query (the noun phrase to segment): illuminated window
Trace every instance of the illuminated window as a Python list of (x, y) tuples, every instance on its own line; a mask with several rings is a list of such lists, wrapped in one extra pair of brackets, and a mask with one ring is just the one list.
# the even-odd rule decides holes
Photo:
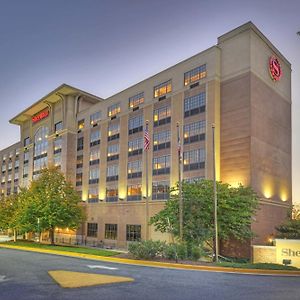
[(93, 130), (92, 132), (91, 130), (90, 137), (90, 147), (97, 145), (101, 144), (100, 143), (101, 133), (100, 135), (100, 130)]
[(153, 181), (152, 186), (152, 199), (155, 200), (168, 200), (169, 198), (169, 192), (170, 186), (169, 181)]
[(120, 113), (120, 103), (115, 103), (117, 104), (114, 104), (108, 107), (108, 117), (113, 117)]
[(126, 225), (126, 240), (129, 241), (137, 241), (141, 240), (141, 225)]
[(88, 194), (88, 203), (95, 203), (99, 202), (98, 195), (98, 187), (89, 187)]
[(63, 124), (61, 120), (59, 123), (58, 121), (55, 125), (55, 132), (57, 132), (63, 129)]
[(138, 161), (134, 161), (128, 162), (128, 178), (138, 178), (142, 176), (142, 161), (140, 160), (136, 160)]
[(83, 119), (81, 120), (79, 120), (78, 123), (78, 131), (80, 131), (85, 128), (84, 127), (85, 120)]
[(141, 184), (134, 184), (132, 185), (128, 185), (127, 190), (127, 201), (137, 201), (141, 200), (142, 191), (141, 190)]
[(157, 151), (158, 150), (170, 148), (170, 141), (171, 135), (170, 130), (166, 130), (168, 131), (164, 131), (156, 133), (153, 134), (153, 151)]
[(128, 156), (132, 156), (142, 154), (143, 148), (143, 139), (144, 138), (140, 137), (133, 140), (130, 140), (128, 143)]
[(96, 223), (87, 223), (87, 236), (90, 237), (97, 237), (98, 229), (98, 224)]
[(76, 173), (76, 186), (81, 186), (82, 184), (82, 173), (80, 172), (81, 173)]
[(118, 228), (117, 224), (105, 224), (105, 239), (116, 240), (117, 238), (117, 234)]
[(99, 182), (99, 168), (97, 167), (93, 167), (95, 168), (90, 168), (89, 173), (89, 184), (94, 184)]
[(204, 120), (200, 121), (184, 125), (184, 144), (192, 143), (195, 142), (203, 140), (205, 140), (206, 122), (207, 121)]
[(118, 187), (116, 186), (111, 186), (106, 188), (106, 202), (117, 202), (118, 200)]
[(119, 138), (120, 128), (120, 124), (115, 122), (110, 124), (109, 123), (108, 130), (108, 141), (115, 140), (113, 139), (117, 139)]
[(119, 168), (117, 164), (113, 165), (108, 165), (107, 168), (107, 176), (106, 180), (109, 181), (114, 181), (118, 180)]
[(136, 107), (144, 103), (144, 92), (142, 92), (138, 94), (129, 98), (129, 107), (132, 108)]
[(59, 153), (61, 152), (62, 148), (62, 137), (57, 137), (59, 138), (54, 139), (53, 143), (54, 145), (54, 154)]
[(54, 153), (53, 162), (55, 167), (60, 167), (61, 165), (61, 153), (59, 152), (55, 154)]
[(33, 171), (33, 175), (37, 175), (40, 173), (41, 169), (42, 169), (47, 166), (48, 160), (47, 156), (48, 142), (48, 137), (49, 131), (48, 127), (42, 126), (36, 132), (34, 138), (34, 154)]
[(184, 117), (188, 117), (193, 115), (198, 114), (202, 112), (205, 112), (206, 106), (206, 93), (204, 92), (199, 93), (201, 94), (184, 99)]
[(98, 124), (101, 118), (101, 114), (99, 110), (98, 112), (96, 112), (91, 115), (90, 116), (90, 125), (95, 126)]
[(206, 77), (206, 64), (200, 66), (185, 73), (184, 74), (184, 84), (185, 86), (189, 84), (190, 83), (192, 83)]
[(161, 125), (163, 125), (171, 122), (171, 111), (170, 106), (165, 106), (154, 110), (153, 117), (154, 123), (154, 127)]
[(133, 117), (129, 119), (128, 124), (129, 135), (130, 134), (132, 134), (143, 131), (143, 115), (139, 115), (134, 117)]
[(79, 155), (77, 156), (76, 167), (78, 168), (82, 168), (83, 164), (83, 155)]
[(165, 82), (158, 85), (154, 87), (154, 98), (156, 98), (164, 95), (171, 92), (172, 90), (172, 84), (171, 80), (169, 80)]
[(113, 145), (108, 145), (107, 154), (107, 159), (108, 161), (115, 160), (119, 158), (119, 144), (111, 144)]
[(94, 165), (99, 164), (100, 160), (100, 150), (98, 149), (91, 149), (90, 152), (90, 160), (89, 164), (92, 165)]
[(205, 149), (201, 148), (202, 149), (197, 149), (189, 151), (187, 151), (183, 153), (183, 157), (184, 171), (188, 171), (192, 170), (201, 169), (205, 168)]
[(166, 155), (166, 156), (157, 157), (153, 158), (153, 175), (169, 174), (170, 172), (170, 155)]

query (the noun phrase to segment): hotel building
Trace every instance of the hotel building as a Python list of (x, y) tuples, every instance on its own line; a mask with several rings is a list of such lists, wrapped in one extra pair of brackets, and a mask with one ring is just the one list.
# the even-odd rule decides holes
[[(87, 220), (79, 234), (89, 241), (102, 242), (120, 247), (126, 247), (128, 242), (145, 237), (146, 231), (145, 205), (146, 201), (146, 177), (148, 177), (149, 195), (149, 216), (153, 215), (163, 208), (168, 196), (169, 187), (178, 182), (177, 125), (179, 121), (183, 155), (182, 179), (191, 180), (213, 177), (212, 125), (215, 124), (216, 164), (217, 179), (235, 186), (241, 183), (254, 189), (260, 197), (260, 209), (252, 224), (253, 229), (257, 234), (254, 243), (264, 243), (286, 216), (286, 210), (292, 204), (291, 169), (291, 64), (253, 24), (249, 22), (219, 37), (216, 45), (106, 99), (101, 98), (65, 84), (59, 87), (11, 119), (11, 123), (20, 126), (21, 141), (0, 152), (0, 181), (2, 194), (7, 195), (18, 192), (19, 186), (28, 186), (29, 182), (37, 176), (44, 165), (55, 164), (74, 185), (81, 196), (87, 211)], [(143, 150), (143, 138), (146, 120), (149, 121), (150, 148), (148, 152), (148, 176), (146, 176), (146, 156)], [(169, 239), (151, 228), (149, 234), (151, 239)]]

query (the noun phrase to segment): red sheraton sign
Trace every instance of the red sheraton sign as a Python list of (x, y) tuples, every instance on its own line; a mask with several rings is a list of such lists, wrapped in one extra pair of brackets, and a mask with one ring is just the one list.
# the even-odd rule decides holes
[(47, 117), (48, 117), (49, 113), (49, 111), (50, 110), (46, 109), (42, 111), (32, 117), (32, 122), (35, 123)]
[(278, 59), (275, 56), (271, 56), (269, 60), (269, 69), (271, 77), (274, 81), (278, 81), (281, 77), (282, 75), (282, 71), (281, 66)]

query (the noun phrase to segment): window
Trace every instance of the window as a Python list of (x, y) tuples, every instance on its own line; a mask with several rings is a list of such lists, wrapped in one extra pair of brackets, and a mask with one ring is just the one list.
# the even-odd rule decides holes
[(90, 168), (89, 175), (89, 184), (94, 184), (99, 182), (99, 170), (98, 166), (97, 168), (93, 167), (95, 168)]
[(90, 187), (88, 191), (88, 203), (95, 203), (99, 202), (98, 195), (98, 187)]
[(55, 123), (54, 128), (55, 126), (55, 132), (57, 132), (63, 129), (63, 125), (62, 121)]
[(55, 167), (60, 167), (61, 165), (61, 153), (56, 153), (55, 155), (54, 153), (53, 162)]
[(142, 104), (144, 103), (144, 92), (142, 92), (138, 94), (129, 98), (129, 108), (133, 108), (137, 107)]
[(15, 164), (14, 168), (17, 169), (19, 168), (19, 160), (15, 160)]
[(153, 134), (153, 151), (157, 151), (158, 150), (170, 148), (170, 136), (171, 138), (170, 130), (166, 130), (168, 131), (164, 131), (156, 133)]
[(29, 168), (28, 164), (26, 165), (24, 165), (23, 168), (23, 178), (29, 177), (28, 176)]
[(20, 153), (20, 149), (16, 149), (15, 155), (17, 156), (15, 157), (18, 157)]
[(92, 165), (99, 164), (100, 160), (100, 150), (98, 149), (91, 149), (90, 154), (90, 160), (89, 164)]
[(183, 153), (183, 159), (184, 171), (188, 171), (193, 170), (205, 168), (205, 149), (201, 148), (202, 149), (198, 149), (189, 151)]
[(24, 153), (24, 164), (28, 163), (29, 161), (29, 152), (27, 151), (25, 152)]
[(143, 161), (140, 160), (136, 161), (128, 162), (128, 178), (138, 178), (142, 176), (142, 162)]
[(78, 129), (79, 133), (84, 127), (84, 124), (85, 120), (83, 119), (81, 120), (79, 120), (78, 123)]
[(14, 180), (15, 182), (18, 181), (19, 177), (19, 173), (17, 172), (15, 172), (14, 176)]
[(114, 181), (118, 180), (118, 165), (111, 165), (107, 166), (107, 181)]
[(113, 139), (118, 139), (119, 137), (120, 128), (120, 124), (118, 123), (111, 123), (113, 124), (109, 124), (108, 129), (108, 141), (115, 140)]
[(154, 87), (154, 98), (156, 98), (164, 95), (172, 91), (172, 85), (171, 80), (169, 80), (165, 82), (158, 85)]
[(117, 202), (118, 200), (118, 187), (116, 186), (111, 186), (106, 188), (106, 202)]
[(77, 139), (77, 151), (83, 150), (84, 146), (84, 139), (85, 138), (81, 137)]
[(153, 175), (169, 174), (170, 172), (170, 155), (165, 156), (157, 157), (153, 158)]
[(82, 168), (83, 164), (83, 155), (79, 155), (77, 156), (76, 167), (78, 168)]
[(128, 126), (129, 134), (132, 134), (143, 131), (143, 115), (139, 115), (134, 117), (133, 117), (129, 119), (129, 121)]
[(202, 112), (205, 112), (206, 106), (206, 93), (204, 92), (199, 93), (201, 94), (184, 99), (184, 117), (188, 117)]
[(133, 140), (129, 140), (128, 145), (128, 156), (132, 156), (140, 154), (142, 154), (143, 148), (143, 139), (144, 138), (140, 137)]
[(126, 225), (126, 240), (129, 241), (137, 241), (141, 240), (141, 225)]
[(132, 185), (128, 185), (127, 190), (127, 201), (134, 201), (141, 200), (142, 191), (141, 190), (141, 184), (134, 184)]
[(82, 173), (80, 172), (81, 173), (77, 173), (76, 176), (76, 186), (81, 186), (82, 184)]
[(2, 172), (2, 173), (6, 172), (6, 165), (4, 163), (1, 168)]
[(111, 144), (113, 145), (108, 145), (107, 154), (107, 161), (116, 160), (119, 158), (119, 144)]
[(171, 111), (170, 106), (167, 106), (159, 108), (155, 110), (154, 111), (154, 127), (161, 125), (163, 125), (171, 122)]
[(195, 142), (203, 140), (205, 140), (206, 122), (207, 121), (203, 120), (197, 122), (184, 125), (184, 144), (192, 143)]
[(34, 155), (33, 170), (33, 174), (36, 175), (45, 167), (47, 166), (48, 160), (47, 156), (48, 142), (48, 135), (49, 131), (48, 127), (44, 126), (41, 126), (36, 132), (34, 138)]
[(96, 112), (91, 115), (90, 116), (90, 124), (91, 126), (95, 126), (98, 125), (99, 122), (101, 118), (101, 114), (99, 110), (98, 112)]
[(120, 103), (116, 103), (118, 104), (114, 104), (109, 107), (108, 108), (108, 117), (113, 117), (120, 113)]
[(87, 236), (90, 237), (97, 237), (98, 228), (98, 224), (96, 223), (87, 223)]
[(185, 73), (184, 74), (184, 84), (185, 86), (189, 84), (190, 83), (192, 83), (206, 77), (206, 64), (200, 66)]
[(8, 166), (8, 171), (11, 171), (12, 169), (12, 161), (9, 161)]
[(170, 186), (169, 181), (153, 181), (152, 186), (152, 199), (155, 200), (168, 200), (169, 198), (169, 188), (170, 190), (169, 184)]
[(12, 176), (9, 172), (7, 179), (7, 182), (11, 182), (12, 178)]
[(204, 179), (205, 179), (205, 176), (200, 176), (198, 177), (187, 178), (183, 180), (186, 182), (189, 183), (195, 183)]
[(90, 136), (90, 147), (97, 145), (101, 144), (100, 143), (100, 130), (93, 130), (95, 131), (91, 131)]
[(28, 137), (24, 139), (24, 147), (28, 146), (30, 143), (30, 138)]
[(53, 143), (54, 147), (54, 154), (59, 153), (61, 152), (62, 148), (62, 137), (57, 137), (59, 138), (54, 139)]
[(105, 239), (116, 240), (117, 238), (117, 232), (118, 228), (117, 224), (105, 224)]

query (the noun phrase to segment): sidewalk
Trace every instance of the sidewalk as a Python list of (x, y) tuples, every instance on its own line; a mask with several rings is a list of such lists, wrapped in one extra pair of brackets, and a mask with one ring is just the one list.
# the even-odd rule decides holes
[(9, 245), (5, 245), (1, 244), (0, 248), (4, 248), (11, 249), (34, 252), (41, 253), (56, 255), (79, 258), (84, 259), (107, 262), (142, 266), (164, 268), (178, 269), (200, 271), (218, 272), (227, 273), (247, 274), (260, 275), (285, 276), (300, 276), (300, 271), (271, 270), (253, 269), (247, 269), (226, 267), (210, 266), (192, 265), (160, 262), (130, 259), (110, 257), (92, 255), (63, 251), (44, 249), (39, 249), (28, 247), (15, 246)]

